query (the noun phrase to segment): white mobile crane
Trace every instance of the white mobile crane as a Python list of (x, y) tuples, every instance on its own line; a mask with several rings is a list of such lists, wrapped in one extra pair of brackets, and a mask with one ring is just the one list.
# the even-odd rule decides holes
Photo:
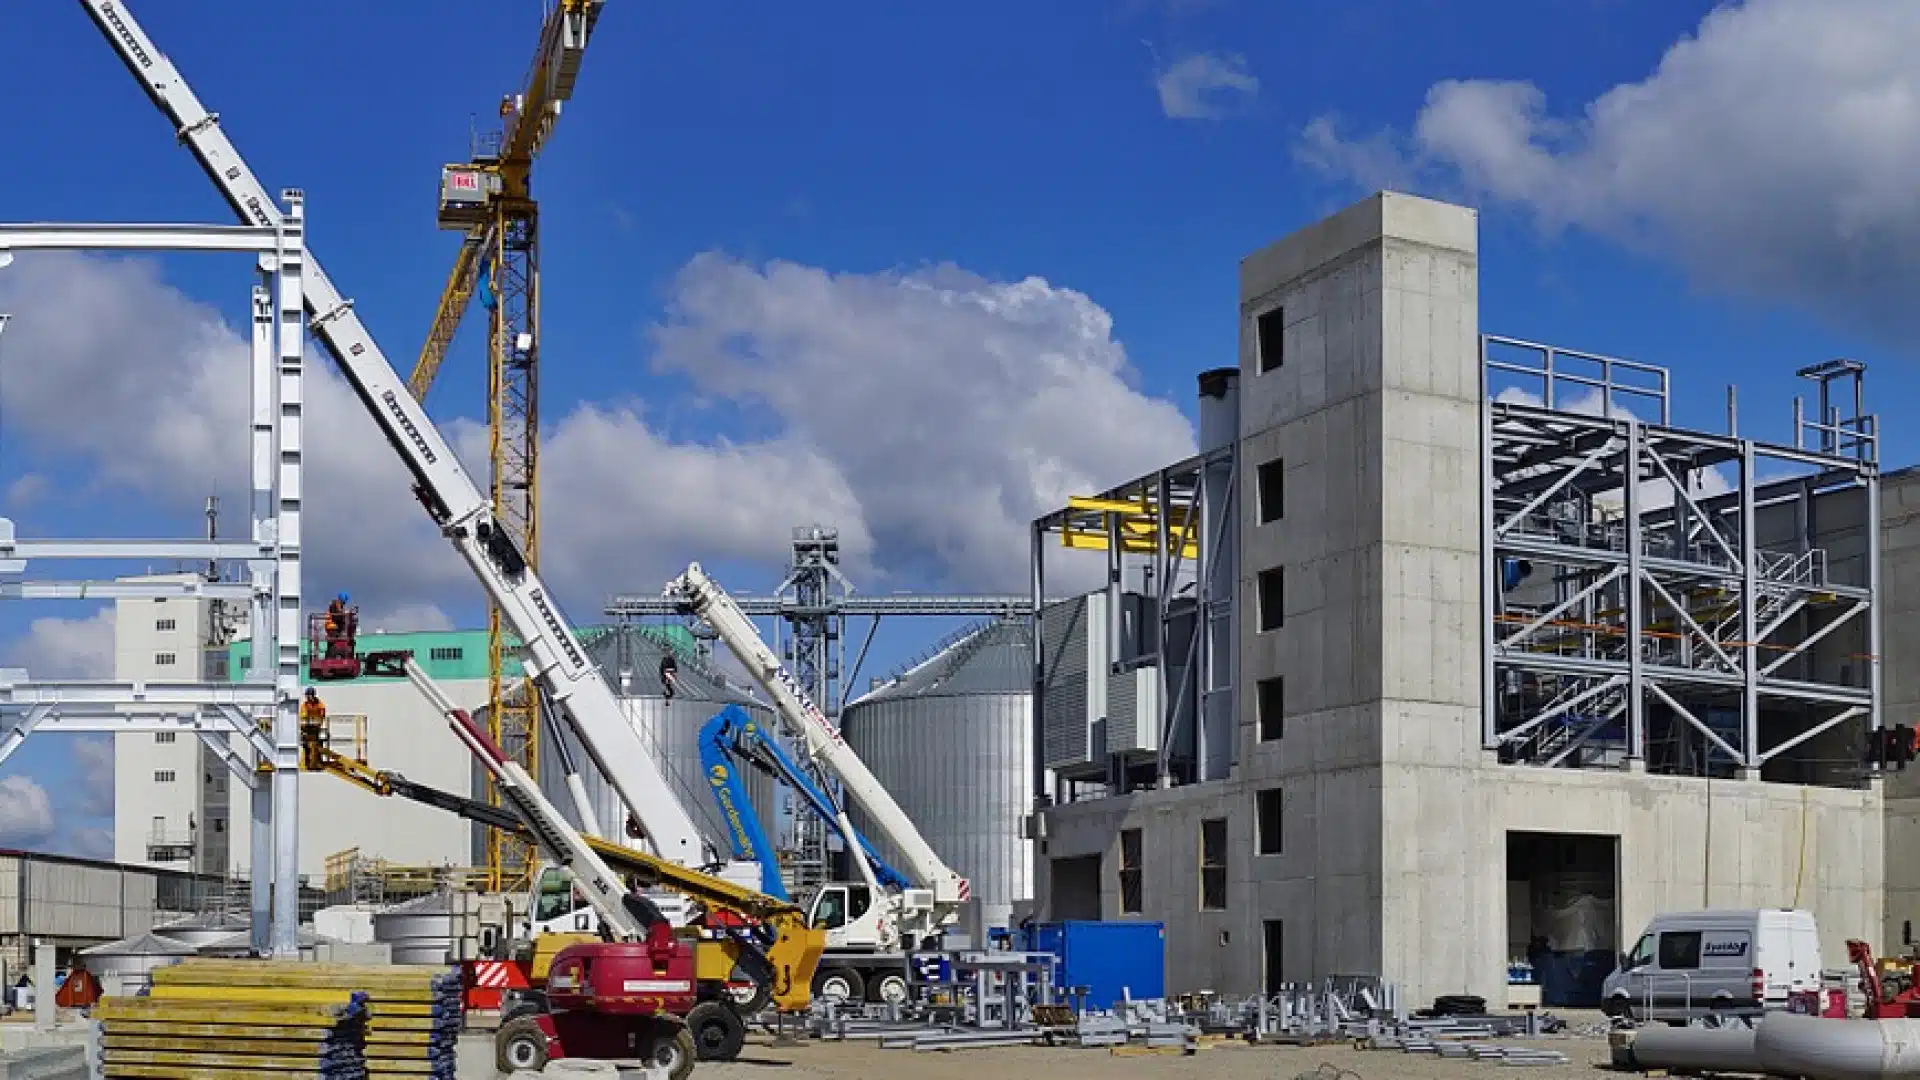
[[(656, 753), (630, 724), (613, 691), (568, 624), (551, 594), (506, 533), (495, 526), (495, 510), (459, 463), (453, 451), (381, 351), (353, 308), (309, 251), (304, 292), (312, 330), (411, 473), (416, 494), (446, 538), (474, 572), (522, 644), (523, 664), (629, 809), (652, 853), (687, 867), (714, 866), (728, 861), (709, 847), (656, 763)], [(276, 227), (281, 221), (279, 208), (175, 66), (152, 41), (121, 0), (79, 0), (85, 10), (245, 224)], [(724, 864), (719, 876), (741, 883), (758, 881), (757, 866)]]
[[(892, 1002), (904, 999), (908, 990), (907, 953), (938, 949), (938, 937), (970, 897), (970, 883), (942, 860), (917, 827), (789, 673), (738, 605), (696, 562), (666, 587), (664, 595), (708, 624), (770, 696), (784, 730), (800, 742), (808, 759), (839, 783), (870, 820), (868, 835), (884, 838), (901, 853), (902, 870), (913, 886), (896, 890), (882, 889), (866, 859), (853, 859), (864, 881), (825, 885), (813, 896), (812, 925), (828, 929), (827, 946), (814, 981), (815, 995)], [(841, 835), (856, 836), (844, 805), (837, 808)]]

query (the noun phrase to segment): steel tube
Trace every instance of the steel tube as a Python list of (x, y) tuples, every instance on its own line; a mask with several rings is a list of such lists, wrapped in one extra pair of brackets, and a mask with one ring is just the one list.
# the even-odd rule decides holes
[(1743, 1026), (1715, 1028), (1662, 1026), (1646, 1027), (1635, 1033), (1631, 1048), (1632, 1063), (1641, 1069), (1702, 1070), (1759, 1073), (1763, 1071), (1755, 1049), (1756, 1029)]
[(1802, 1077), (1808, 1080), (1891, 1080), (1895, 1078), (1920, 1078), (1920, 1019), (1825, 1019), (1790, 1013), (1771, 1012), (1757, 1028), (1754, 1047), (1760, 1068), (1771, 1074)]

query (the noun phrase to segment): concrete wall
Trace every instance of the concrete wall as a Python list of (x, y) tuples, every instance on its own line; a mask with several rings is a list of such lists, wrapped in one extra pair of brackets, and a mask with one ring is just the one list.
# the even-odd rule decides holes
[[(1920, 469), (1906, 469), (1883, 476), (1881, 492), (1882, 564), (1882, 640), (1883, 723), (1920, 726)], [(1910, 923), (1915, 940), (1920, 940), (1920, 766), (1913, 766), (1885, 780), (1886, 907), (1885, 924), (1875, 944), (1884, 953), (1898, 954)]]
[[(392, 797), (380, 797), (330, 774), (306, 773), (301, 776), (299, 866), (311, 885), (323, 885), (325, 860), (331, 854), (357, 846), (363, 856), (409, 865), (470, 865), (471, 827), (455, 814)], [(318, 686), (332, 718), (358, 713), (368, 717), (367, 757), (373, 768), (398, 772), (418, 782), (461, 795), (472, 794), (472, 758), (437, 712), (405, 681), (359, 681)], [(250, 860), (251, 821), (243, 797), (237, 800), (230, 857), (235, 870), (244, 873)], [(482, 680), (457, 680), (441, 684), (457, 705), (477, 711), (487, 703), (487, 683)], [(336, 741), (344, 725), (335, 725)]]
[[(1627, 942), (1656, 910), (1798, 902), (1818, 915), (1830, 963), (1844, 963), (1843, 939), (1873, 930), (1882, 917), (1880, 792), (1500, 766), (1482, 747), (1479, 491), (1480, 470), (1476, 220), (1471, 210), (1387, 193), (1362, 202), (1249, 257), (1242, 265), (1241, 491), (1251, 490), (1261, 463), (1285, 458), (1287, 506), (1282, 520), (1260, 525), (1249, 498), (1242, 528), (1241, 764), (1231, 780), (1066, 805), (1050, 811), (1039, 895), (1045, 912), (1051, 859), (1101, 854), (1101, 913), (1119, 917), (1119, 831), (1143, 829), (1143, 917), (1167, 923), (1169, 990), (1257, 991), (1263, 974), (1263, 921), (1284, 920), (1283, 979), (1375, 972), (1399, 983), (1411, 1001), (1461, 991), (1503, 1002), (1509, 947), (1506, 835), (1512, 831), (1613, 835), (1620, 841), (1619, 937)], [(1200, 821), (1226, 816), (1230, 847), (1228, 910), (1199, 910)], [(1284, 844), (1278, 854), (1255, 853), (1257, 795), (1270, 787), (1284, 792)], [(1286, 566), (1285, 625), (1258, 631), (1258, 574)], [(1261, 679), (1285, 679), (1285, 734), (1260, 742), (1256, 710)], [(1256, 320), (1275, 307), (1285, 309), (1285, 363), (1260, 373)]]

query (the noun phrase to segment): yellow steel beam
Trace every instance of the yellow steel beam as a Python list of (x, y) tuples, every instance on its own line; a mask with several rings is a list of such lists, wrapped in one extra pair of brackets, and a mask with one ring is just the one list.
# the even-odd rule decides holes
[[(1069, 549), (1105, 551), (1109, 549), (1109, 538), (1105, 533), (1063, 530), (1061, 534), (1062, 546)], [(1123, 535), (1121, 539), (1121, 549), (1124, 553), (1137, 554), (1157, 554), (1157, 543), (1151, 538), (1142, 539), (1129, 535)], [(1199, 555), (1199, 544), (1191, 540), (1182, 547), (1170, 537), (1169, 554), (1177, 554), (1184, 559), (1197, 559)]]

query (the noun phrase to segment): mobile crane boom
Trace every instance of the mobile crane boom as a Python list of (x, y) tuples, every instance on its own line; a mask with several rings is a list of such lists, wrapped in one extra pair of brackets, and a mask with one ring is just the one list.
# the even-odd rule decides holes
[[(807, 757), (844, 786), (850, 799), (864, 811), (879, 834), (903, 854), (907, 875), (921, 889), (931, 891), (930, 904), (934, 924), (943, 922), (970, 897), (970, 882), (944, 863), (904, 811), (799, 686), (736, 603), (696, 562), (666, 587), (664, 595), (707, 622), (772, 698), (774, 709), (790, 735), (802, 741)], [(846, 836), (857, 835), (843, 807), (839, 815), (839, 830)]]
[[(683, 865), (698, 866), (711, 861), (703, 838), (656, 764), (656, 755), (628, 722), (611, 688), (564, 618), (555, 599), (504, 530), (496, 525), (496, 514), (358, 316), (310, 251), (303, 286), (310, 327), (410, 472), (416, 494), (446, 538), (469, 565), (520, 640), (525, 667), (577, 733), (584, 748), (629, 808), (655, 854)], [(158, 49), (121, 0), (80, 0), (82, 6), (245, 224), (273, 227), (280, 223), (280, 209), (171, 61)]]

